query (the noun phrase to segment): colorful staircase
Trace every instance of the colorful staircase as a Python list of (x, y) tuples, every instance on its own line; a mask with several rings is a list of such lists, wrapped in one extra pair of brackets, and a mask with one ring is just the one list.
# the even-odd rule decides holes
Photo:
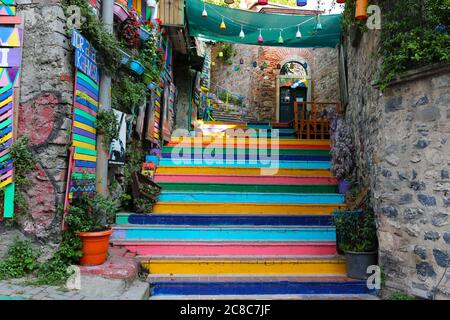
[[(285, 138), (279, 140), (280, 168), (274, 175), (260, 175), (264, 164), (234, 158), (224, 164), (217, 161), (218, 154), (214, 154), (216, 163), (198, 157), (208, 146), (209, 142), (197, 138), (174, 138), (162, 151), (163, 155), (154, 180), (164, 188), (152, 214), (118, 213), (112, 239), (114, 245), (122, 246), (138, 254), (142, 266), (148, 271), (152, 299), (215, 298), (275, 298), (309, 299), (313, 298), (364, 299), (369, 293), (365, 282), (347, 278), (345, 260), (336, 254), (336, 234), (331, 222), (332, 210), (345, 207), (343, 195), (337, 193), (337, 181), (330, 173), (329, 141), (310, 141)], [(254, 139), (235, 139), (223, 149), (223, 153), (243, 148), (243, 154), (248, 154), (257, 147)], [(194, 150), (188, 150), (181, 161), (174, 154), (174, 149), (192, 144), (198, 147)], [(224, 137), (214, 141), (225, 141)]]

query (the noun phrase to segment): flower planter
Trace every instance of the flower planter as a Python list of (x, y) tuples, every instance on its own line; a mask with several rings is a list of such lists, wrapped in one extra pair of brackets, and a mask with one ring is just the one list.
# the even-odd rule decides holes
[(372, 265), (377, 265), (377, 251), (369, 252), (359, 252), (345, 251), (347, 274), (349, 278), (364, 280), (368, 278), (369, 274), (367, 274), (367, 268)]
[(121, 64), (128, 64), (130, 60), (131, 57), (125, 52), (119, 49), (119, 52), (120, 50), (122, 56), (121, 59)]
[(106, 256), (109, 245), (109, 239), (113, 231), (113, 229), (100, 232), (81, 232), (77, 234), (82, 242), (82, 252), (83, 254), (79, 261), (80, 265), (92, 266), (97, 265), (103, 264), (106, 260)]
[(147, 41), (150, 38), (151, 34), (149, 31), (144, 28), (141, 27), (139, 30), (140, 39), (143, 41)]
[(118, 3), (114, 3), (114, 14), (120, 22), (121, 22), (125, 21), (128, 17), (129, 16), (127, 10), (119, 4)]
[(351, 188), (352, 187), (352, 183), (350, 181), (344, 180), (339, 180), (338, 185), (338, 192), (341, 194), (346, 194)]
[(142, 75), (144, 71), (144, 67), (143, 66), (139, 61), (135, 60), (132, 60), (134, 61), (131, 61), (130, 66), (131, 70), (135, 72), (136, 74), (141, 75)]

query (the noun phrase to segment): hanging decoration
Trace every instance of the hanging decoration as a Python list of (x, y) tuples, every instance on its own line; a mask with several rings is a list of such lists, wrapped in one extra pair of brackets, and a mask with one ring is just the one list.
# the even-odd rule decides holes
[(224, 23), (224, 18), (222, 18), (222, 21), (220, 25), (220, 29), (225, 30), (226, 28), (225, 21)]
[(254, 61), (253, 60), (252, 65), (255, 69), (257, 67), (257, 63), (258, 62)]
[(258, 39), (258, 43), (262, 43), (264, 41), (262, 35), (261, 30), (260, 28)]
[(346, 2), (346, 0), (336, 0), (337, 3), (341, 4)]
[(206, 10), (206, 4), (204, 1), (203, 5), (204, 4), (203, 12), (202, 13), (202, 17), (206, 17), (204, 18), (208, 17), (208, 14)]
[(243, 65), (244, 64), (244, 60), (242, 57), (240, 60), (240, 64)]
[(240, 69), (238, 65), (236, 65), (235, 67), (234, 65), (234, 70), (236, 71), (240, 71), (238, 70)]
[(301, 6), (300, 7), (308, 5), (307, 4), (307, 0), (297, 0), (297, 6)]
[(355, 18), (358, 20), (365, 20), (368, 18), (366, 10), (367, 10), (368, 1), (366, 0), (358, 0), (356, 1)]
[(284, 40), (282, 36), (282, 30), (280, 30), (279, 39), (278, 37), (278, 42), (279, 44), (283, 44), (284, 42)]
[(268, 0), (258, 0), (258, 5), (268, 5)]
[(302, 37), (302, 35), (300, 29), (300, 25), (297, 26), (296, 38), (298, 39)]
[(245, 38), (245, 34), (243, 30), (243, 26), (241, 26), (241, 30), (239, 36), (242, 40), (243, 39)]
[[(275, 14), (270, 15), (248, 11), (229, 8), (225, 6), (219, 6), (205, 2), (201, 0), (191, 0), (186, 2), (187, 19), (189, 22), (189, 35), (213, 41), (235, 43), (248, 44), (263, 43), (267, 46), (277, 46), (303, 48), (308, 47), (333, 47), (339, 42), (340, 34), (340, 29), (339, 22), (341, 15), (339, 14), (303, 16), (294, 16)], [(207, 11), (208, 19), (201, 19), (202, 11)], [(279, 30), (282, 30), (282, 41), (280, 41)], [(318, 35), (317, 30), (323, 30)], [(228, 32), (218, 32), (226, 30)]]
[(234, 2), (234, 0), (224, 0), (225, 3), (229, 5), (233, 4)]

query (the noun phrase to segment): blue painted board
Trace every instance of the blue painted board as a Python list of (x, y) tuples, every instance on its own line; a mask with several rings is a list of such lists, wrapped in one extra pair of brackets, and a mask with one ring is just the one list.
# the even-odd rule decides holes
[(271, 162), (267, 161), (232, 161), (223, 161), (219, 159), (219, 161), (210, 161), (201, 159), (197, 160), (186, 160), (180, 159), (178, 160), (166, 159), (162, 158), (160, 162), (160, 166), (190, 166), (194, 167), (196, 166), (219, 167), (237, 167), (260, 168), (266, 168), (295, 169), (330, 169), (332, 164), (328, 161), (275, 161)]
[(314, 228), (310, 227), (307, 228), (299, 227), (284, 228), (280, 227), (272, 228), (228, 227), (224, 228), (216, 227), (197, 228), (189, 227), (160, 227), (144, 226), (122, 227), (114, 227), (113, 239), (142, 240), (187, 241), (207, 241), (211, 240), (220, 241), (336, 241), (336, 236), (335, 229), (323, 227)]
[(163, 191), (158, 198), (162, 202), (191, 202), (214, 203), (270, 203), (293, 204), (344, 204), (344, 194), (311, 194), (265, 193), (240, 193), (226, 192), (222, 193), (216, 192), (179, 192)]

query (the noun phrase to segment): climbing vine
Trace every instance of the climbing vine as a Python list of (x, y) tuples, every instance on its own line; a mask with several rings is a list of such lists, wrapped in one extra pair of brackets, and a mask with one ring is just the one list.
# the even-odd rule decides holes
[(107, 147), (111, 144), (112, 140), (117, 139), (119, 135), (119, 125), (117, 119), (113, 110), (109, 109), (107, 110), (102, 110), (97, 113), (97, 121), (96, 119), (97, 131), (98, 133), (103, 135), (104, 143)]

